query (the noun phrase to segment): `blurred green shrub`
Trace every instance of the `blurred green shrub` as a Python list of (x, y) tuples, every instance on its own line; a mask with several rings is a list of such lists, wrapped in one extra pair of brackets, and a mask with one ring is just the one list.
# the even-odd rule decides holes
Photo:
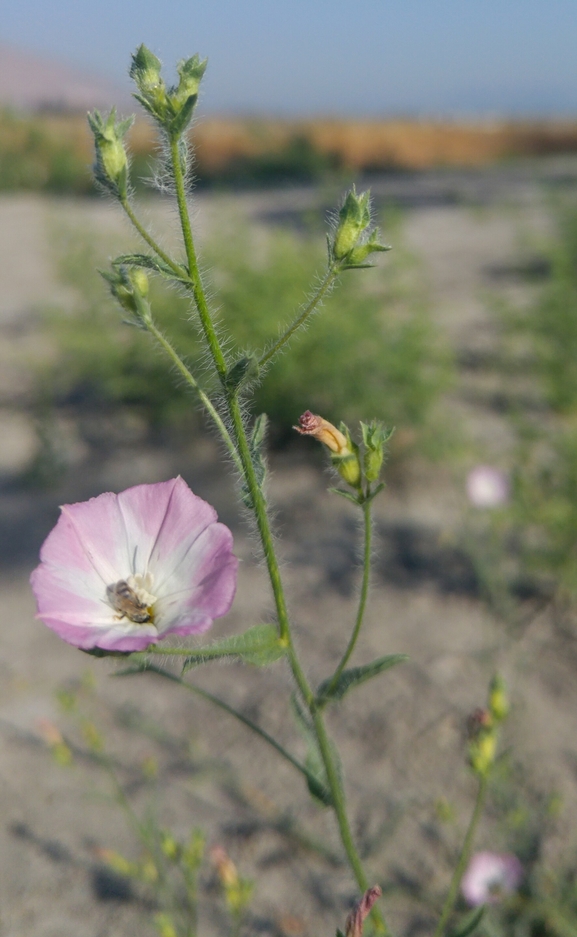
[[(292, 436), (291, 426), (307, 407), (335, 421), (378, 418), (399, 427), (399, 447), (423, 446), (433, 451), (439, 432), (434, 420), (435, 403), (451, 375), (451, 362), (434, 331), (418, 285), (418, 269), (401, 247), (370, 275), (368, 289), (350, 271), (307, 331), (295, 337), (290, 353), (282, 355), (268, 371), (256, 393), (255, 412), (266, 412), (271, 418), (273, 443), (280, 444)], [(138, 408), (152, 428), (167, 424), (180, 427), (193, 420), (188, 391), (180, 385), (147, 335), (121, 324), (121, 313), (107, 297), (103, 282), (93, 272), (99, 258), (96, 246), (70, 231), (61, 243), (63, 279), (76, 288), (79, 299), (73, 311), (52, 310), (46, 316), (46, 328), (55, 349), (54, 361), (38, 376), (38, 398), (82, 410), (127, 405)], [(254, 232), (216, 236), (204, 251), (221, 326), (241, 347), (261, 349), (292, 318), (324, 261), (317, 243), (282, 231), (253, 237)], [(203, 379), (203, 352), (186, 296), (159, 283), (153, 284), (153, 304), (156, 320)]]
[(509, 507), (494, 519), (499, 526), (502, 549), (508, 549), (516, 558), (515, 586), (523, 593), (527, 584), (543, 595), (573, 601), (577, 596), (577, 207), (566, 207), (556, 213), (554, 234), (543, 248), (543, 267), (550, 272), (527, 304), (515, 308), (502, 303), (499, 312), (505, 340), (504, 370), (506, 387), (510, 375), (515, 383), (509, 385), (509, 420), (514, 436), (511, 501)]
[(0, 190), (41, 190), (59, 193), (87, 193), (94, 190), (87, 158), (68, 138), (59, 139), (58, 135), (48, 133), (37, 119), (16, 116), (7, 111), (0, 111)]

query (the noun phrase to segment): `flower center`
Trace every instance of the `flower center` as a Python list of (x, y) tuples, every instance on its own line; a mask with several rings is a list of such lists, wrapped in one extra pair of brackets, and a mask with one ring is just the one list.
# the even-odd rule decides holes
[(106, 590), (108, 601), (116, 612), (118, 619), (126, 618), (137, 624), (154, 624), (154, 617), (153, 606), (158, 598), (149, 591), (152, 585), (152, 578), (150, 574), (129, 576), (126, 580), (120, 580), (108, 586)]

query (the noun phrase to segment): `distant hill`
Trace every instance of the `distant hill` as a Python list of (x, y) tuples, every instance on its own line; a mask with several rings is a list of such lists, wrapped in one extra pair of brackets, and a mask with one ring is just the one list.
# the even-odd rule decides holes
[(106, 109), (112, 105), (127, 106), (128, 95), (105, 78), (68, 64), (44, 58), (33, 53), (0, 43), (0, 106), (7, 106), (16, 110), (33, 111), (83, 112), (94, 107)]

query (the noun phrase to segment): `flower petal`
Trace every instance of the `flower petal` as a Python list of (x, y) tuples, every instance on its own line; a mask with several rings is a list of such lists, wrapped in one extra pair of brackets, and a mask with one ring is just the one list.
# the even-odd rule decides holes
[(216, 512), (212, 507), (192, 492), (180, 476), (169, 481), (150, 485), (138, 485), (119, 494), (117, 498), (119, 509), (123, 519), (128, 541), (133, 548), (131, 573), (146, 573), (152, 561), (156, 569), (161, 569), (165, 560), (172, 564), (174, 551), (182, 543), (194, 539), (209, 524), (216, 520)]
[(37, 600), (38, 617), (68, 643), (86, 649), (97, 647), (113, 650), (139, 650), (158, 640), (158, 633), (154, 625), (140, 625), (118, 617), (104, 598), (96, 599), (70, 591), (58, 578), (58, 572), (46, 565), (40, 565), (31, 575), (32, 588)]
[(155, 607), (156, 615), (156, 624), (161, 634), (172, 633), (201, 633), (209, 627), (213, 619), (226, 614), (231, 606), (235, 591), (238, 560), (232, 553), (232, 535), (227, 527), (219, 523), (212, 523), (195, 540), (172, 573), (157, 588), (158, 600)]

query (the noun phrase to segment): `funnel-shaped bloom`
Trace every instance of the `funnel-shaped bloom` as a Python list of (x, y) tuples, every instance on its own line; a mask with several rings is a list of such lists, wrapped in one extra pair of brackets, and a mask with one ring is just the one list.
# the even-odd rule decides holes
[(225, 615), (231, 606), (236, 586), (237, 561), (232, 552), (232, 534), (226, 526), (217, 522), (216, 510), (194, 494), (180, 477), (170, 481), (133, 487), (119, 494), (105, 493), (86, 502), (62, 506), (62, 515), (42, 546), (40, 564), (30, 577), (40, 619), (68, 643), (84, 649), (98, 648), (115, 651), (138, 651), (170, 634), (201, 634), (211, 626), (213, 619)]
[(474, 507), (483, 508), (494, 508), (505, 504), (509, 495), (509, 483), (506, 475), (498, 469), (488, 465), (479, 465), (469, 472), (466, 482), (466, 489), (469, 500)]
[(494, 903), (504, 896), (516, 890), (520, 884), (523, 874), (523, 870), (520, 862), (514, 854), (502, 854), (486, 851), (482, 851), (473, 855), (466, 870), (461, 883), (462, 893), (469, 905), (474, 907), (487, 903)]

